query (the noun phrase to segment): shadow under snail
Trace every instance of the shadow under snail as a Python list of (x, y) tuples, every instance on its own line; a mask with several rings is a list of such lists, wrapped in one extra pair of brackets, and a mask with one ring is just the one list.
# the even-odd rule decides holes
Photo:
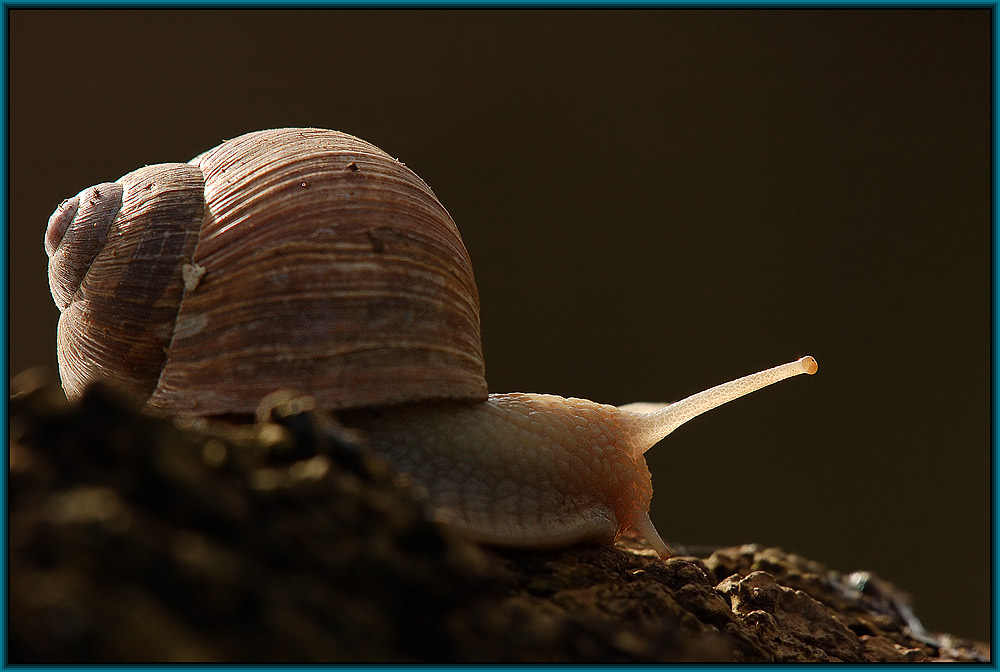
[(788, 377), (817, 371), (815, 359), (807, 357), (717, 386), (672, 404), (615, 406), (543, 394), (487, 394), (480, 338), (479, 301), (470, 260), (456, 225), (428, 186), (412, 171), (376, 147), (350, 135), (322, 129), (294, 128), (254, 132), (229, 140), (187, 162), (150, 165), (66, 199), (50, 217), (45, 237), (51, 292), (59, 308), (58, 357), (63, 388), (74, 400), (91, 380), (105, 380), (144, 400), (146, 410), (193, 416), (252, 413), (263, 397), (283, 387), (305, 392), (326, 410), (375, 409), (349, 414), (374, 451), (426, 489), (431, 512), (483, 543), (538, 548), (560, 547), (579, 542), (611, 543), (630, 526), (645, 536), (663, 558), (670, 553), (647, 515), (653, 489), (643, 453), (685, 421), (721, 404)]

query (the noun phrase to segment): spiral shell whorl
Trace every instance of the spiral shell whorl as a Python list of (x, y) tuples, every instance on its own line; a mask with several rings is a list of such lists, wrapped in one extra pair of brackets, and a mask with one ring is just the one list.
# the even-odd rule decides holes
[(91, 380), (105, 379), (141, 397), (149, 397), (163, 368), (184, 284), (182, 269), (193, 253), (204, 211), (201, 171), (185, 164), (160, 164), (133, 171), (114, 183), (102, 184), (81, 193), (75, 218), (66, 222), (74, 203), (65, 203), (51, 218), (46, 240), (47, 250), (62, 228), (66, 229), (50, 259), (50, 282), (56, 303), (61, 307), (57, 344), (61, 378), (68, 397), (76, 398)]
[(88, 270), (100, 251), (107, 235), (122, 206), (122, 185), (115, 183), (105, 183), (85, 189), (76, 196), (63, 202), (49, 219), (45, 239), (45, 250), (50, 259), (49, 266), (50, 288), (55, 302), (62, 311), (69, 305), (80, 286)]
[(469, 258), (453, 220), (424, 182), (411, 171), (374, 146), (346, 134), (317, 129), (281, 129), (247, 134), (229, 141), (193, 160), (205, 174), (206, 217), (194, 263), (206, 271), (196, 290), (186, 295), (167, 366), (149, 405), (191, 413), (252, 412), (256, 401), (279, 387), (294, 387), (313, 395), (323, 407), (334, 409), (442, 398), (485, 399), (486, 388), (479, 332), (478, 298)]

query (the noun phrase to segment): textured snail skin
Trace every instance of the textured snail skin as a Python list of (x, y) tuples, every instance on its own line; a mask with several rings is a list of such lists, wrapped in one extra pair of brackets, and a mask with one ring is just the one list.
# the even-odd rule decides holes
[(484, 543), (548, 549), (586, 541), (610, 544), (628, 527), (640, 531), (662, 557), (670, 554), (648, 517), (653, 488), (643, 453), (682, 423), (716, 406), (788, 377), (817, 370), (811, 356), (726, 383), (671, 404), (613, 407), (581, 399), (522, 393), (487, 395), (479, 327), (479, 301), (469, 258), (455, 222), (419, 176), (375, 146), (351, 136), (326, 129), (265, 130), (234, 138), (185, 163), (154, 164), (90, 188), (63, 202), (50, 217), (45, 237), (51, 292), (61, 312), (57, 339), (60, 373), (67, 396), (73, 400), (94, 380), (107, 381), (140, 398), (148, 411), (194, 416), (252, 413), (264, 396), (285, 387), (310, 394), (321, 408), (339, 412), (345, 423), (363, 430), (373, 450), (426, 491), (431, 513)]
[(440, 518), (485, 543), (542, 548), (562, 546), (581, 541), (610, 543), (627, 528), (645, 519), (653, 489), (644, 457), (629, 450), (628, 428), (616, 423), (617, 409), (585, 400), (548, 395), (515, 393), (493, 395), (481, 404), (425, 404), (372, 412), (348, 421), (365, 432), (373, 449), (427, 490), (430, 503)]

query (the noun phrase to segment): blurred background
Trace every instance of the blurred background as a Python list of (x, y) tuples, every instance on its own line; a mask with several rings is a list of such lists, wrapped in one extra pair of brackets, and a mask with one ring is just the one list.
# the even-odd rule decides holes
[(10, 373), (40, 364), (55, 372), (55, 309), (48, 292), (42, 237), (48, 216), (62, 199), (148, 163), (183, 161), (241, 132), (279, 126), (324, 126), (360, 136), (399, 158), (426, 180), (457, 221), (476, 267), (490, 389), (547, 392), (608, 402), (671, 401), (732, 378), (810, 353), (820, 362), (819, 375), (794, 379), (694, 419), (647, 454), (654, 479), (653, 521), (665, 538), (677, 544), (724, 545), (757, 542), (798, 552), (840, 571), (870, 570), (910, 592), (927, 628), (985, 640), (989, 637), (991, 576), (990, 309), (991, 219), (990, 10), (312, 11), (13, 11), (9, 12)]

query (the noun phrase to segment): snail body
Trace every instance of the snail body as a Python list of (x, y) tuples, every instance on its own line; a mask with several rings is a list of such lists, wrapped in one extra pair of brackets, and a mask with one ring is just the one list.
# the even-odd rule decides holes
[(426, 490), (432, 513), (481, 541), (498, 545), (556, 547), (583, 541), (609, 543), (631, 526), (643, 534), (663, 557), (670, 553), (647, 516), (653, 488), (643, 453), (683, 422), (720, 404), (789, 376), (816, 371), (811, 356), (730, 382), (654, 410), (613, 406), (549, 395), (487, 393), (479, 331), (479, 301), (469, 258), (455, 223), (427, 185), (409, 169), (374, 146), (346, 134), (319, 129), (278, 129), (241, 135), (185, 163), (152, 165), (83, 191), (59, 206), (50, 219), (45, 238), (52, 295), (61, 312), (57, 341), (61, 380), (71, 400), (93, 380), (106, 380), (142, 399), (147, 410), (185, 415), (251, 414), (264, 396), (280, 388), (300, 389), (365, 433), (373, 449)]

